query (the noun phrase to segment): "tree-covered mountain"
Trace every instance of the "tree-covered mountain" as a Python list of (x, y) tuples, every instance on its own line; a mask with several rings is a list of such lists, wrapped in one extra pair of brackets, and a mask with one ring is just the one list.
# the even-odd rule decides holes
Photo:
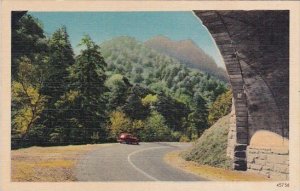
[(222, 80), (228, 81), (228, 78), (226, 72), (223, 68), (218, 67), (214, 60), (199, 47), (191, 40), (174, 41), (164, 36), (157, 36), (145, 42), (145, 45), (157, 51), (165, 54), (173, 58), (175, 58), (183, 64), (189, 67), (201, 70), (214, 76)]
[(116, 73), (124, 75), (129, 79), (131, 83), (137, 83), (145, 86), (157, 92), (161, 91), (167, 94), (170, 94), (180, 100), (187, 103), (192, 104), (193, 97), (199, 94), (204, 97), (209, 105), (215, 100), (217, 96), (224, 92), (227, 84), (213, 76), (189, 67), (182, 64), (177, 60), (163, 53), (157, 51), (144, 45), (144, 44), (131, 37), (122, 36), (112, 39), (101, 44), (102, 52), (104, 58), (108, 65), (107, 70), (109, 74)]

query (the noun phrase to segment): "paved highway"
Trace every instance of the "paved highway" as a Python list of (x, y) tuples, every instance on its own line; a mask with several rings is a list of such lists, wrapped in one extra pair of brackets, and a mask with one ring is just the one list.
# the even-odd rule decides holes
[(80, 181), (203, 181), (204, 179), (171, 166), (164, 162), (163, 158), (166, 153), (176, 150), (184, 149), (190, 146), (190, 144), (184, 143), (141, 143), (139, 145), (114, 144), (111, 146), (103, 147), (93, 151), (80, 158), (75, 171), (77, 179)]

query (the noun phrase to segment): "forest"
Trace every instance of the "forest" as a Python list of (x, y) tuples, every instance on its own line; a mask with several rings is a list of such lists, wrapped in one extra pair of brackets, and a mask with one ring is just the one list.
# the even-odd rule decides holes
[(122, 132), (132, 133), (142, 141), (192, 141), (197, 139), (205, 129), (230, 112), (232, 95), (230, 88), (227, 82), (197, 69), (188, 67), (175, 58), (159, 52), (146, 46), (132, 37), (121, 36), (99, 44), (95, 43), (88, 35), (83, 36), (79, 44), (80, 50), (78, 54), (74, 53), (66, 27), (59, 28), (52, 34), (47, 36), (40, 22), (29, 14), (24, 14), (12, 29), (12, 59), (11, 74), (12, 78), (11, 93), (12, 97), (11, 114), (11, 132), (12, 148), (17, 148), (38, 145), (42, 146), (51, 145), (87, 144), (109, 142), (115, 142), (118, 135)]

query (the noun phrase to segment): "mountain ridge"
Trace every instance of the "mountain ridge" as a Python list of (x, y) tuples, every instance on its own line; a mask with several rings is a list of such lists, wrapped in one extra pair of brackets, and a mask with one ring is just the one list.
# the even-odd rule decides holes
[(191, 68), (198, 69), (202, 71), (215, 76), (224, 81), (228, 81), (228, 77), (225, 70), (217, 65), (212, 57), (205, 53), (205, 51), (199, 47), (194, 41), (190, 39), (186, 39), (178, 41), (174, 41), (169, 38), (165, 36), (159, 35), (161, 36), (156, 36), (144, 42), (146, 46), (155, 50), (158, 52), (163, 53), (171, 57), (177, 59), (181, 63)]

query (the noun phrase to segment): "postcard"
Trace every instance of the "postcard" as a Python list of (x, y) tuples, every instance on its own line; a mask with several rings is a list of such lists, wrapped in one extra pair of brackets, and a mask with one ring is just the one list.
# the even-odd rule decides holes
[(278, 190), (295, 191), (299, 189), (299, 116), (299, 17), (300, 2), (266, 1), (40, 1), (5, 1), (1, 2), (1, 130), (1, 190), (144, 190)]

